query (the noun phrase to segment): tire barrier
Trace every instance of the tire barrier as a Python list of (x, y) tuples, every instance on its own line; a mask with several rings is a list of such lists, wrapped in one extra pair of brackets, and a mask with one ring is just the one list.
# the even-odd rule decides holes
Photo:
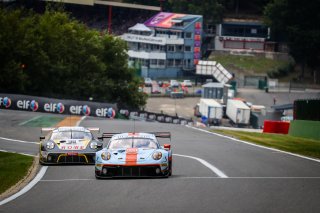
[(80, 115), (92, 116), (101, 117), (114, 118), (118, 109), (117, 108), (117, 104), (86, 101), (66, 100), (60, 99), (56, 99), (34, 96), (21, 95), (11, 94), (0, 94), (0, 109), (6, 109), (17, 110), (38, 112), (51, 113), (61, 114)]
[(128, 112), (130, 111), (122, 109), (119, 111), (123, 116), (125, 111), (128, 116), (127, 117), (127, 118), (133, 120), (147, 121), (152, 122), (169, 123), (183, 125), (193, 125), (193, 120), (175, 116), (165, 115), (167, 114), (158, 113), (143, 111), (134, 111)]

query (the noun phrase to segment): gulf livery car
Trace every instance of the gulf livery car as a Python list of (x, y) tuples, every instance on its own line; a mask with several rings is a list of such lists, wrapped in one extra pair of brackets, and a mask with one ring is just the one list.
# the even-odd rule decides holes
[(42, 164), (60, 164), (73, 163), (90, 164), (94, 164), (95, 160), (95, 153), (103, 148), (103, 142), (95, 138), (91, 132), (92, 131), (99, 131), (99, 128), (70, 127), (60, 127), (58, 128), (42, 128), (42, 132), (51, 132), (45, 137), (40, 137), (40, 155), (39, 162)]
[(169, 144), (160, 145), (157, 138), (171, 138), (171, 134), (168, 132), (157, 132), (153, 133), (104, 133), (101, 138), (111, 138), (107, 146), (96, 153), (95, 172), (96, 178), (121, 177), (167, 177), (172, 175), (172, 154), (171, 145)]

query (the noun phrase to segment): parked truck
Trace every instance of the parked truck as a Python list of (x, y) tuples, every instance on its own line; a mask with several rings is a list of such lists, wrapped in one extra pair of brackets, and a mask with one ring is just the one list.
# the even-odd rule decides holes
[(207, 123), (209, 124), (220, 125), (223, 114), (223, 109), (220, 103), (213, 99), (207, 99), (201, 98), (200, 101), (199, 107), (199, 111), (202, 117), (204, 117), (207, 119)]
[(249, 124), (250, 118), (250, 109), (243, 101), (239, 100), (235, 100), (229, 99), (227, 103), (227, 109), (226, 113), (229, 118), (231, 122), (231, 123), (237, 126), (245, 126)]

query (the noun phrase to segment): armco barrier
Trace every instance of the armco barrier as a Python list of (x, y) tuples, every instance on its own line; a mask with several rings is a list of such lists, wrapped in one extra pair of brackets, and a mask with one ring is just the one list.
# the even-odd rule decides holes
[(265, 120), (264, 123), (263, 133), (273, 133), (284, 134), (288, 134), (290, 123), (288, 122), (279, 121), (275, 121)]
[(320, 143), (320, 121), (316, 121), (298, 120), (292, 120), (290, 124), (289, 135), (297, 137), (300, 137), (312, 139), (319, 140)]
[(114, 118), (117, 111), (117, 104), (106, 103), (86, 101), (67, 100), (59, 99), (54, 99), (42, 97), (34, 96), (21, 95), (11, 94), (0, 94), (0, 109), (6, 109), (28, 111), (40, 112), (62, 114), (81, 115), (103, 117)]
[[(185, 125), (193, 121), (190, 119), (158, 113), (149, 112), (145, 111), (130, 111), (126, 109), (120, 109), (118, 112), (117, 104), (106, 103), (86, 101), (67, 100), (59, 99), (55, 99), (42, 97), (22, 95), (10, 94), (0, 94), (0, 110), (4, 109), (17, 110), (39, 112), (51, 113), (60, 114), (81, 115), (101, 117), (110, 118), (120, 118), (140, 120), (151, 121), (155, 121), (165, 123), (169, 123)], [(117, 111), (118, 113), (116, 117)]]

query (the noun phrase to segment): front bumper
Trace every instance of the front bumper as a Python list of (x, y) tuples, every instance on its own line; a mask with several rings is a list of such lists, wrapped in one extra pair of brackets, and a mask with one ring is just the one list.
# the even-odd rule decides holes
[(95, 168), (95, 174), (97, 178), (124, 177), (159, 177), (168, 176), (168, 168), (162, 169), (161, 164), (154, 164), (152, 165), (136, 165), (132, 166), (120, 165), (101, 165), (101, 167)]
[(41, 154), (40, 152), (40, 160), (39, 158), (40, 163), (45, 164), (95, 164), (95, 153), (49, 153), (42, 152)]

